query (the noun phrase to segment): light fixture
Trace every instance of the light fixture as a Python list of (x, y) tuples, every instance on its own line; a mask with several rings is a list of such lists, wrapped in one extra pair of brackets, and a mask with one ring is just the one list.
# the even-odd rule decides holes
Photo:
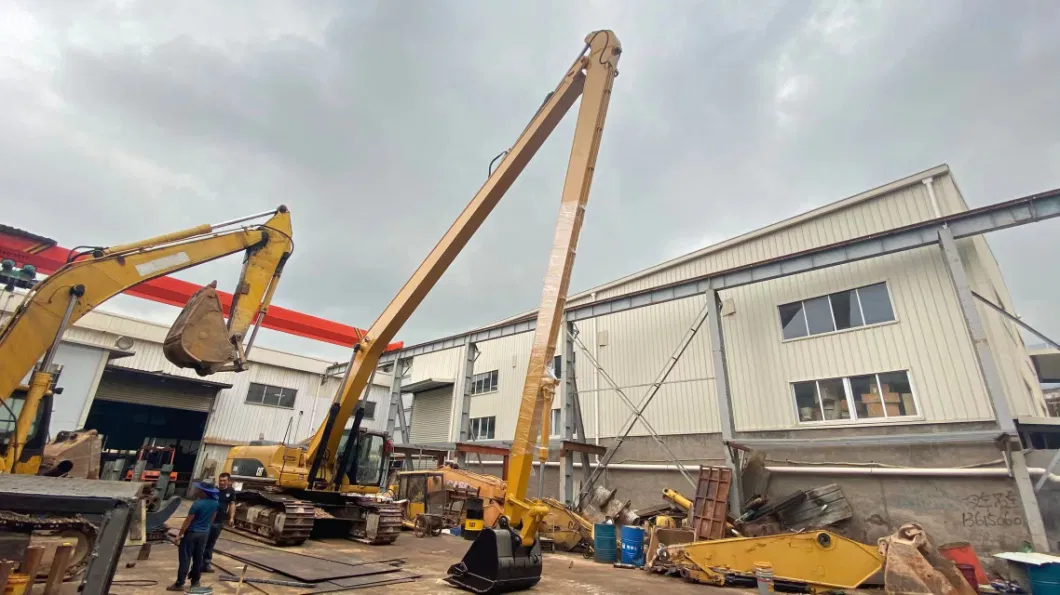
[(127, 350), (133, 347), (134, 343), (133, 339), (127, 336), (120, 336), (115, 342), (115, 344), (118, 348), (123, 350)]

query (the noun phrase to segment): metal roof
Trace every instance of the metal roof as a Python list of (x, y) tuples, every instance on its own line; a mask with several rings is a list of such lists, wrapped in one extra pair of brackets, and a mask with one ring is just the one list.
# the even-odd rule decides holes
[(429, 378), (417, 382), (401, 386), (401, 393), (417, 393), (424, 392), (436, 389), (450, 387), (454, 385), (454, 381), (446, 379), (437, 379)]
[(53, 239), (42, 236), (17, 228), (2, 224), (0, 224), (0, 234), (29, 239), (39, 243), (46, 243), (50, 245), (55, 245), (57, 242)]
[(186, 377), (178, 376), (158, 371), (151, 371), (139, 370), (117, 365), (110, 364), (106, 366), (106, 370), (130, 374), (130, 375), (153, 378), (164, 381), (195, 385), (213, 388), (222, 389), (232, 388), (233, 384)]

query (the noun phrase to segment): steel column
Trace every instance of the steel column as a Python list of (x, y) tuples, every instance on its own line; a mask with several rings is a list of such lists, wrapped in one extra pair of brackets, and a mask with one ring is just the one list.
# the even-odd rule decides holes
[[(570, 441), (574, 439), (574, 400), (575, 383), (574, 378), (575, 366), (574, 337), (576, 330), (573, 323), (564, 321), (565, 330), (561, 362), (562, 394), (561, 409), (562, 440)], [(570, 504), (573, 500), (573, 485), (574, 463), (572, 454), (561, 448), (559, 492), (559, 501)], [(582, 435), (578, 435), (580, 441), (586, 438)]]
[(1001, 447), (1009, 456), (1012, 471), (1032, 542), (1037, 551), (1048, 552), (1050, 548), (1034, 487), (1031, 481), (1003, 383), (979, 313), (966, 271), (952, 232), (948, 227), (943, 226), (938, 233), (943, 259), (948, 269), (975, 353), (987, 392), (1002, 436), (1000, 442)]
[(723, 334), (720, 311), (720, 297), (717, 291), (709, 291), (706, 296), (708, 313), (707, 317), (709, 327), (716, 397), (725, 463), (732, 471), (732, 480), (730, 490), (729, 509), (734, 517), (739, 517), (742, 513), (742, 497), (740, 468), (727, 442), (734, 438), (734, 422), (732, 410), (732, 401), (729, 386)]
[(401, 393), (402, 380), (406, 370), (405, 366), (408, 361), (404, 359), (399, 359), (394, 362), (392, 381), (390, 392), (390, 401), (388, 414), (386, 431), (393, 439), (395, 436), (395, 425), (399, 427), (402, 439), (401, 442), (406, 444), (410, 441)]
[[(470, 441), (470, 416), (471, 392), (474, 373), (474, 364), (479, 352), (476, 343), (468, 343), (465, 349), (465, 353), (459, 427), (458, 442), (465, 443)], [(458, 450), (457, 457), (458, 463), (462, 466), (466, 464), (466, 453)]]

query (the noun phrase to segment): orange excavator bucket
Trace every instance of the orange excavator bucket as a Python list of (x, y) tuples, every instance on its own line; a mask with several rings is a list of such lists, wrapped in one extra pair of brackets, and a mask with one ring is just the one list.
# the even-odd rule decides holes
[(215, 281), (193, 294), (169, 330), (163, 345), (164, 354), (169, 361), (181, 368), (194, 368), (199, 375), (204, 376), (215, 372), (217, 368), (234, 361), (238, 355), (237, 349), (230, 339)]

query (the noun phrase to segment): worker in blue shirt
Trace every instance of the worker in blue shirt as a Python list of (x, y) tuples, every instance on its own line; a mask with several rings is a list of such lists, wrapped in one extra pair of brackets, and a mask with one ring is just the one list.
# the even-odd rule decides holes
[(195, 484), (198, 491), (198, 499), (193, 503), (177, 536), (179, 551), (178, 577), (175, 583), (167, 587), (167, 591), (184, 591), (184, 584), (190, 570), (191, 588), (198, 588), (203, 567), (203, 556), (212, 524), (218, 508), (217, 494), (219, 493), (210, 480)]

